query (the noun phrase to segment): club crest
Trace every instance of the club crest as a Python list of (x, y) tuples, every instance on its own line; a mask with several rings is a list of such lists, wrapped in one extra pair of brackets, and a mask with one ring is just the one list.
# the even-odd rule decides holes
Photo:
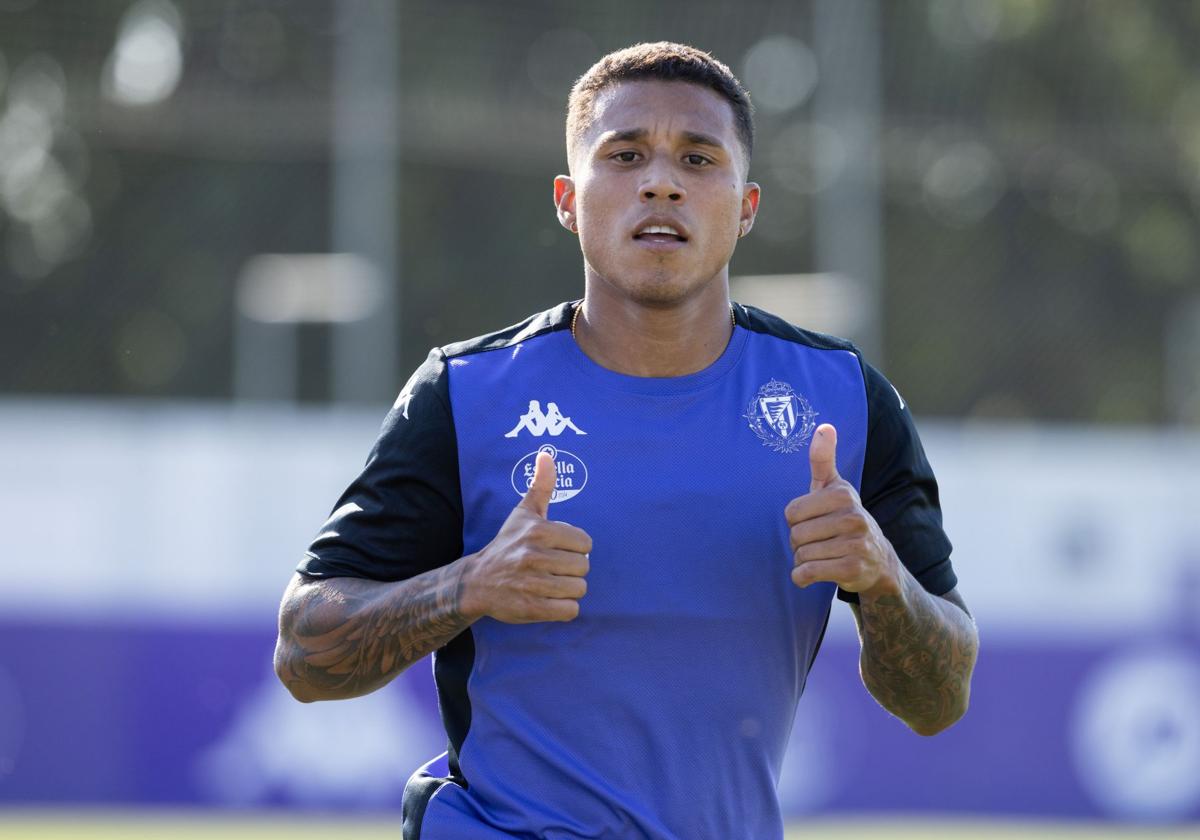
[(816, 427), (815, 418), (817, 414), (805, 398), (785, 383), (772, 379), (762, 387), (748, 405), (744, 416), (751, 428), (764, 444), (776, 451), (786, 453), (797, 451), (809, 441)]

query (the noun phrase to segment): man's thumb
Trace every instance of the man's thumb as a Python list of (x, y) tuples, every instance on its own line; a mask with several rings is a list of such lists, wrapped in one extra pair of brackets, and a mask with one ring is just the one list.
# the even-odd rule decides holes
[(555, 489), (556, 481), (556, 474), (554, 458), (548, 452), (542, 451), (536, 457), (533, 480), (519, 505), (543, 518), (547, 516), (551, 498)]
[(836, 466), (836, 449), (837, 435), (835, 427), (826, 423), (817, 428), (810, 444), (811, 492), (814, 492), (836, 481), (839, 477)]

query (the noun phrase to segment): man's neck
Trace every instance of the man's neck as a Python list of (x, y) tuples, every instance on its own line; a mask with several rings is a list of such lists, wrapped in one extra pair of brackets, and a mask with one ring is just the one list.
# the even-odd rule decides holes
[(583, 352), (599, 365), (622, 374), (645, 377), (674, 377), (700, 372), (715, 362), (725, 350), (732, 333), (729, 298), (726, 283), (715, 282), (697, 295), (674, 306), (652, 307), (626, 298), (613, 296), (597, 289), (600, 283), (590, 283), (582, 310), (575, 321), (576, 340)]

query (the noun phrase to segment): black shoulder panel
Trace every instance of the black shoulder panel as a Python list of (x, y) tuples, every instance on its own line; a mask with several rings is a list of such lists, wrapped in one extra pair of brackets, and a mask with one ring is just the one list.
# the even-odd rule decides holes
[(756, 307), (734, 302), (735, 321), (738, 325), (751, 330), (820, 349), (849, 351), (861, 356), (859, 350), (849, 341), (838, 337), (800, 328), (777, 316)]
[(385, 419), (379, 435), (360, 474), (343, 493), (296, 570), (313, 577), (352, 576), (384, 581), (402, 580), (446, 564), (461, 556), (463, 511), (459, 481), (457, 444), (448, 391), (447, 366), (444, 354), (436, 347), (411, 377)]
[[(860, 492), (863, 506), (876, 520), (908, 570), (931, 593), (941, 595), (953, 588), (957, 581), (950, 559), (951, 545), (943, 530), (937, 483), (922, 446), (911, 414), (897, 391), (880, 372), (865, 361), (860, 350), (848, 340), (800, 328), (777, 316), (752, 306), (734, 303), (735, 321), (744, 328), (819, 349), (848, 351), (855, 354), (861, 367), (868, 415), (868, 440)], [(838, 589), (838, 598), (854, 603), (858, 601), (857, 595)]]
[(569, 329), (574, 307), (579, 301), (562, 303), (550, 309), (531, 316), (518, 323), (484, 335), (446, 345), (441, 348), (447, 358), (451, 358), (508, 347), (536, 336), (562, 329)]

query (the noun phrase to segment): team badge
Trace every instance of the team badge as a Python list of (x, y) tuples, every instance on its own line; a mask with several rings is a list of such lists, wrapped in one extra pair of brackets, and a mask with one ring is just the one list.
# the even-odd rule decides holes
[(550, 499), (551, 503), (561, 502), (572, 498), (583, 490), (587, 482), (588, 472), (586, 466), (578, 456), (545, 443), (538, 449), (522, 457), (513, 468), (511, 479), (512, 487), (517, 494), (522, 496), (527, 492), (533, 481), (536, 458), (539, 453), (545, 451), (554, 459), (556, 478), (555, 486)]
[(788, 453), (796, 451), (808, 442), (816, 427), (815, 418), (817, 414), (805, 398), (785, 383), (772, 379), (762, 387), (748, 405), (744, 416), (750, 427), (765, 445), (778, 452)]

